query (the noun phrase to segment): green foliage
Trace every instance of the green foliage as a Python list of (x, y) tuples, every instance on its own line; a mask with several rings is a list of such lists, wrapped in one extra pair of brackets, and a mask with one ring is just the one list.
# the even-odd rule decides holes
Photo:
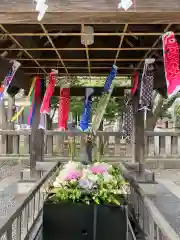
[[(78, 86), (95, 87), (103, 87), (106, 80), (107, 76), (92, 76), (91, 79), (87, 76), (76, 76), (74, 77), (73, 77), (71, 86)], [(113, 81), (115, 84), (115, 86), (131, 86), (131, 78), (127, 77), (117, 76), (115, 80)], [(108, 73), (107, 74), (108, 76)]]
[[(105, 114), (104, 115), (104, 119), (108, 120), (109, 121), (113, 121), (117, 116), (121, 114), (123, 106), (123, 99), (111, 98), (107, 105)], [(79, 116), (80, 117), (84, 109), (84, 98), (80, 97), (71, 97), (70, 106), (70, 110), (72, 113), (74, 117)], [(99, 98), (100, 97), (95, 97), (93, 98), (92, 109), (92, 116), (95, 112), (98, 104)]]
[[(92, 76), (90, 82), (89, 77), (85, 77), (77, 76), (72, 78), (72, 86), (77, 86), (98, 87), (103, 87), (106, 79), (106, 77), (100, 77)], [(109, 121), (113, 121), (116, 117), (116, 116), (121, 114), (123, 106), (123, 101), (117, 98), (111, 98), (106, 108), (106, 111), (103, 118)], [(79, 97), (71, 96), (70, 103), (70, 111), (75, 119), (76, 119), (78, 115), (79, 119), (84, 109), (84, 97)], [(131, 78), (125, 77), (119, 77), (117, 76), (115, 80), (115, 86), (130, 86), (131, 84)], [(59, 97), (53, 96), (51, 99), (51, 108), (56, 108), (59, 100)], [(99, 97), (94, 97), (93, 99), (92, 110), (92, 114), (95, 112), (97, 105), (99, 101)]]
[(179, 127), (180, 127), (180, 102), (178, 101), (177, 100), (174, 104), (174, 117), (175, 125)]
[(70, 112), (72, 112), (73, 117), (76, 118), (77, 116), (80, 117), (83, 111), (84, 107), (84, 98), (82, 97), (76, 97), (72, 96), (70, 99)]
[(50, 104), (52, 109), (55, 108), (59, 100), (59, 97), (55, 96), (53, 96), (52, 95)]
[(116, 98), (111, 98), (106, 108), (106, 111), (104, 115), (104, 119), (108, 120), (109, 121), (113, 121), (116, 117), (122, 113), (123, 107), (123, 101), (119, 99), (118, 101)]

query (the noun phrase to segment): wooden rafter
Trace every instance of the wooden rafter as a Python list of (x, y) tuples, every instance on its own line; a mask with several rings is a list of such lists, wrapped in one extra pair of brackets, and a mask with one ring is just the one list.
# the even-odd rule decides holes
[[(21, 51), (25, 50), (30, 51), (54, 51), (55, 49), (59, 51), (84, 51), (84, 48), (0, 48), (0, 51)], [(143, 47), (132, 47), (130, 48), (88, 48), (89, 51), (119, 51), (117, 50), (126, 51), (139, 51), (158, 50), (162, 50), (162, 48), (158, 47), (157, 48)], [(123, 40), (126, 41), (126, 39)]]
[[(5, 36), (9, 37), (22, 36), (20, 37), (25, 36), (29, 37), (32, 36), (47, 36), (47, 35), (51, 37), (52, 36), (79, 36), (86, 35), (103, 36), (160, 36), (165, 32), (124, 32), (112, 32), (114, 33), (108, 32), (105, 33), (101, 32), (95, 32), (91, 34), (80, 32), (74, 33), (66, 32), (68, 33), (63, 32), (45, 33), (10, 33), (8, 31), (5, 33), (0, 33), (0, 36)], [(174, 34), (177, 36), (180, 36), (180, 33), (178, 32)], [(170, 23), (169, 25), (171, 25)]]
[(119, 44), (118, 48), (119, 48), (116, 53), (115, 59), (114, 62), (115, 65), (119, 56), (120, 51), (121, 49), (125, 34), (128, 28), (128, 24), (125, 24), (123, 31), (124, 35), (121, 35)]
[(126, 37), (124, 40), (133, 50), (134, 46)]
[(69, 76), (69, 73), (66, 67), (62, 58), (60, 54), (56, 48), (50, 36), (49, 36), (47, 31), (43, 24), (40, 24), (42, 29), (43, 29), (44, 32), (46, 37), (48, 38), (48, 40), (54, 49), (58, 57), (58, 59), (61, 63), (62, 64), (67, 75)]
[[(43, 20), (43, 24), (24, 25), (23, 28), (20, 24), (10, 25), (0, 25), (1, 32), (0, 33), (0, 38), (4, 38), (0, 43), (0, 54), (8, 52), (7, 60), (16, 60), (21, 62), (21, 67), (27, 75), (33, 75), (38, 72), (42, 75), (46, 72), (47, 75), (52, 68), (60, 70), (60, 75), (65, 75), (66, 73), (70, 77), (74, 75), (81, 75), (92, 76), (100, 74), (101, 75), (106, 75), (111, 68), (113, 63), (117, 64), (119, 70), (118, 74), (130, 77), (134, 69), (142, 70), (144, 59), (149, 57), (153, 54), (159, 66), (163, 66), (162, 47), (160, 40), (162, 35), (165, 31), (169, 30), (171, 26), (177, 36), (180, 36), (180, 29), (177, 25), (157, 24), (133, 24), (129, 23), (121, 24), (120, 26), (111, 24), (93, 24), (95, 32), (91, 34), (95, 35), (95, 43), (91, 46), (84, 46), (80, 44), (80, 37), (84, 35), (88, 35), (84, 30), (84, 24), (88, 22), (82, 23), (82, 21), (77, 24), (68, 25), (64, 24), (47, 24), (47, 26)], [(45, 46), (47, 41), (51, 45)], [(14, 44), (12, 45), (10, 40), (12, 40)], [(34, 44), (29, 43), (33, 40)], [(24, 31), (24, 26), (26, 30)], [(20, 53), (24, 55), (19, 55)]]
[(161, 39), (163, 34), (169, 30), (172, 25), (173, 24), (170, 24), (168, 25), (167, 26), (164, 30), (164, 32), (160, 35), (162, 36), (159, 36), (153, 44), (151, 48), (151, 49), (148, 50), (141, 61), (138, 63), (136, 69), (140, 67), (144, 60), (148, 57), (150, 57), (153, 55), (151, 53), (151, 56), (150, 55), (150, 54), (152, 51), (153, 48), (158, 44)]
[[(87, 66), (85, 67), (73, 66), (75, 67), (68, 67), (67, 65), (67, 69), (85, 69), (89, 68)], [(64, 69), (64, 67), (58, 66), (50, 66), (52, 67), (48, 66), (41, 66), (44, 68), (52, 68), (56, 69), (54, 68), (60, 69)], [(19, 68), (28, 69), (35, 69), (39, 67), (29, 66), (22, 66)], [(118, 67), (118, 69), (122, 69), (127, 70), (125, 69), (129, 70), (134, 69), (133, 67)], [(110, 67), (105, 67), (101, 66), (101, 69), (111, 69), (111, 65)], [(91, 66), (91, 69), (99, 69), (99, 67), (97, 67)]]
[[(142, 61), (143, 63), (144, 59), (145, 58), (123, 58), (115, 60), (118, 62), (137, 62)], [(105, 58), (104, 60), (104, 58), (100, 59), (96, 58), (98, 59), (91, 59), (91, 62), (114, 62), (114, 59)], [(87, 59), (63, 59), (63, 62), (86, 62), (89, 60)], [(55, 59), (53, 58), (49, 59), (43, 58), (39, 58), (41, 59), (32, 59), (34, 60), (39, 61), (55, 62), (59, 61), (59, 59)], [(23, 58), (19, 59), (18, 60), (21, 61), (31, 61), (33, 60), (31, 59)], [(162, 59), (156, 59), (156, 61), (162, 61)], [(7, 59), (10, 60), (17, 60), (17, 59)]]
[[(46, 70), (42, 68), (38, 61), (35, 59), (33, 57), (27, 50), (23, 49), (23, 47), (16, 39), (17, 38), (12, 37), (14, 36), (9, 36), (14, 43), (19, 47), (22, 48), (24, 52), (25, 52), (28, 57), (29, 57), (31, 61), (33, 60), (39, 67), (40, 68), (41, 68), (44, 73), (47, 74)], [(2, 30), (3, 31), (7, 34), (9, 34), (9, 33), (6, 29), (1, 23), (0, 26), (0, 27)]]
[[(105, 11), (102, 10), (104, 4), (99, 3), (99, 8), (97, 8), (97, 2), (94, 3), (94, 8), (89, 9), (89, 7), (82, 10), (82, 6), (77, 5), (73, 2), (73, 7), (69, 11), (69, 4), (67, 7), (67, 3), (64, 11), (62, 10), (61, 3), (59, 10), (55, 9), (51, 12), (46, 13), (43, 19), (43, 24), (55, 24), (59, 23), (64, 24), (78, 24), (83, 22), (85, 24), (96, 24), (98, 23), (105, 24), (109, 23), (114, 24), (122, 24), (126, 23), (133, 24), (147, 24), (151, 23), (156, 24), (169, 24), (167, 23), (175, 24), (179, 24), (179, 2), (170, 4), (169, 0), (166, 0), (167, 4), (164, 3), (165, 0), (161, 1), (161, 5), (163, 2), (163, 7), (159, 7), (160, 1), (154, 0), (152, 4), (152, 0), (150, 1), (153, 6), (143, 7), (141, 5), (142, 3), (143, 5), (148, 1), (141, 0), (140, 5), (138, 3), (135, 11), (128, 11), (128, 12), (121, 10), (122, 11), (117, 10), (117, 5), (113, 1), (109, 1), (107, 7)], [(29, 9), (22, 7), (24, 1), (14, 1), (16, 7), (12, 8), (12, 1), (9, 1), (9, 10), (5, 11), (5, 5), (8, 5), (3, 1), (0, 5), (3, 12), (0, 12), (0, 20), (1, 24), (10, 24), (14, 23), (19, 24), (37, 24), (37, 12), (32, 11), (32, 6), (31, 2), (27, 1), (29, 5)], [(110, 10), (109, 7), (110, 2), (113, 4), (114, 9)], [(82, 4), (82, 0), (77, 3)], [(56, 1), (56, 7), (57, 9), (57, 0)]]
[[(107, 76), (107, 73), (91, 73), (91, 77), (94, 76)], [(37, 75), (37, 72), (32, 73), (34, 72), (26, 72), (23, 74), (28, 75)], [(120, 76), (132, 76), (132, 73), (121, 73)], [(84, 73), (73, 73), (73, 75), (78, 76), (84, 76)], [(64, 73), (58, 73), (58, 76), (64, 76)], [(39, 71), (38, 75), (44, 75), (44, 73), (40, 73)]]
[[(85, 40), (85, 44), (84, 42), (85, 46), (86, 56), (87, 59), (88, 69), (90, 79), (91, 81), (91, 67), (89, 55), (88, 45), (86, 39)], [(85, 28), (84, 24), (81, 24), (82, 32), (83, 33), (85, 34)]]

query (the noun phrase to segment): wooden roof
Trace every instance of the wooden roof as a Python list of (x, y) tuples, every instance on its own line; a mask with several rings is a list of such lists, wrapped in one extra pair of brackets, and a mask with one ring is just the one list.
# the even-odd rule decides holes
[[(91, 23), (95, 24), (100, 23), (108, 24), (107, 23), (117, 24), (128, 23), (136, 23), (140, 24), (145, 23), (166, 24), (179, 23), (180, 19), (180, 7), (179, 0), (133, 0), (133, 6), (125, 12), (123, 9), (118, 9), (117, 6), (120, 0), (75, 0), (47, 0), (48, 8), (47, 12), (44, 17), (42, 22), (45, 24), (55, 24), (59, 23), (63, 24), (82, 23), (88, 24)], [(8, 0), (4, 1), (0, 1), (0, 23), (4, 24), (5, 23), (26, 23), (28, 24), (37, 23), (37, 13), (35, 10), (36, 6), (34, 0), (19, 0), (17, 1)]]
[(160, 88), (165, 86), (163, 61), (162, 54), (162, 44), (161, 37), (164, 32), (171, 30), (175, 32), (178, 40), (180, 35), (180, 26), (177, 24), (87, 24), (94, 27), (94, 44), (87, 46), (81, 45), (81, 35), (83, 34), (84, 24), (45, 24), (39, 23), (37, 24), (0, 24), (0, 54), (2, 55), (7, 52), (6, 60), (10, 60), (14, 59), (18, 61), (22, 64), (20, 70), (22, 76), (17, 77), (16, 82), (12, 85), (24, 88), (29, 88), (31, 77), (39, 74), (43, 78), (54, 68), (59, 70), (59, 75), (67, 75), (69, 78), (72, 75), (85, 75), (89, 76), (98, 75), (102, 75), (106, 76), (114, 63), (118, 66), (118, 75), (127, 76), (132, 76), (134, 70), (142, 71), (144, 59), (148, 57), (152, 57), (156, 59), (157, 74), (162, 77), (156, 81), (157, 86), (154, 88)]

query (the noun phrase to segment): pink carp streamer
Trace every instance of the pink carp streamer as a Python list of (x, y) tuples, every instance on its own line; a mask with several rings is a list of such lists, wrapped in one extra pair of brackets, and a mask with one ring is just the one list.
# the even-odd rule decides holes
[(167, 93), (169, 97), (171, 97), (177, 93), (180, 89), (180, 79), (179, 60), (179, 49), (178, 44), (175, 38), (175, 34), (172, 32), (167, 32), (162, 36), (163, 48), (164, 64), (165, 74), (167, 86)]
[(58, 125), (58, 129), (62, 131), (65, 131), (67, 129), (68, 117), (70, 105), (70, 89), (68, 88), (61, 88), (60, 90), (59, 107)]
[(52, 71), (50, 74), (50, 78), (49, 82), (48, 87), (46, 90), (43, 100), (40, 111), (40, 113), (45, 114), (50, 114), (50, 100), (54, 92), (55, 87), (56, 83), (55, 72)]

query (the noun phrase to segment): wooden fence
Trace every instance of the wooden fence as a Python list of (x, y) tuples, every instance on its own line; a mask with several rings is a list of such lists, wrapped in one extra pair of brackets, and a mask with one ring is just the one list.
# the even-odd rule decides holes
[[(76, 156), (78, 156), (80, 152), (79, 150), (84, 146), (85, 140), (85, 133), (79, 132), (67, 132), (49, 131), (45, 131), (44, 144), (45, 155), (56, 156), (62, 156), (66, 157), (70, 156), (73, 151)], [(145, 153), (146, 157), (167, 157), (180, 158), (180, 133), (172, 132), (145, 132)], [(122, 138), (120, 132), (98, 132), (95, 138), (95, 147), (94, 149), (98, 150), (99, 148), (100, 142), (103, 138), (104, 146), (104, 156), (117, 157), (131, 157), (132, 151), (132, 145)], [(0, 155), (7, 155), (8, 143), (7, 138), (11, 135), (13, 139), (13, 152), (9, 155), (29, 155), (31, 149), (30, 142), (30, 138), (31, 132), (27, 130), (17, 131), (4, 130), (0, 130)]]

